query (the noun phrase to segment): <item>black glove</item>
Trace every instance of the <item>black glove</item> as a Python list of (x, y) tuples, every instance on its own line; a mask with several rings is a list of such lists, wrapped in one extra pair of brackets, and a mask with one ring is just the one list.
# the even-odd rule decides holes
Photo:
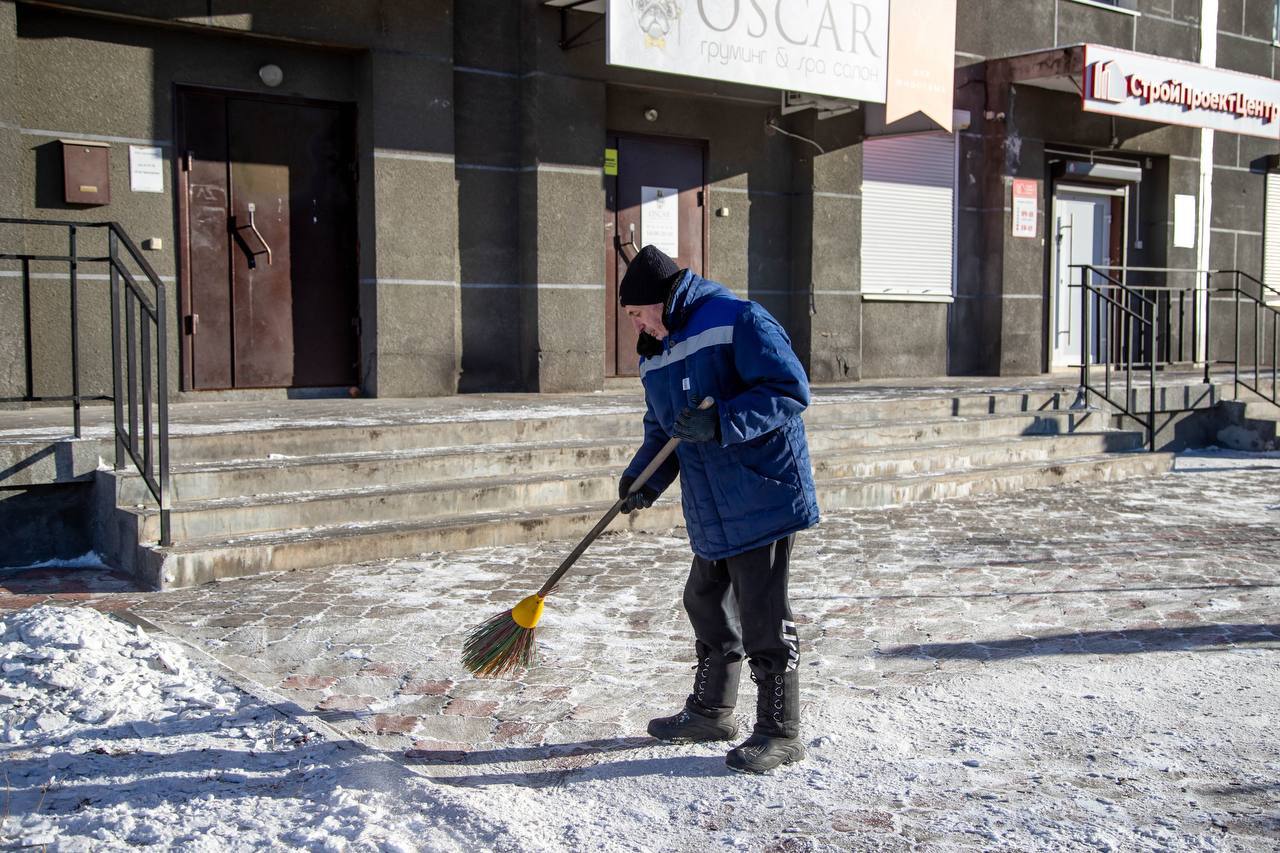
[(638, 336), (636, 348), (637, 354), (643, 357), (653, 357), (659, 355), (663, 352), (663, 345), (661, 341), (645, 332), (640, 332)]
[(660, 495), (647, 486), (643, 486), (633, 494), (628, 495), (635, 478), (630, 476), (623, 476), (619, 483), (619, 496), (624, 502), (620, 511), (624, 514), (628, 514), (633, 511), (650, 507)]
[(719, 439), (719, 419), (716, 405), (712, 406), (706, 409), (686, 408), (677, 416), (673, 430), (672, 435), (686, 442), (706, 442)]

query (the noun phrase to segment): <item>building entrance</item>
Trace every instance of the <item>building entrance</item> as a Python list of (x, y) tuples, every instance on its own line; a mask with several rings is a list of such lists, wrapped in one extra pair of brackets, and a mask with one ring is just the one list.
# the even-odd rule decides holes
[[(1119, 266), (1123, 264), (1123, 254), (1126, 192), (1124, 188), (1102, 188), (1059, 184), (1053, 195), (1052, 271), (1049, 310), (1049, 361), (1051, 370), (1079, 365), (1082, 351), (1085, 296), (1081, 284), (1082, 270), (1072, 265), (1086, 264), (1096, 267)], [(1107, 351), (1108, 313), (1095, 296), (1091, 296), (1091, 350), (1094, 358)], [(1094, 275), (1089, 282), (1095, 286), (1105, 285), (1106, 281)]]
[(184, 385), (191, 389), (351, 386), (357, 382), (357, 302), (354, 133), (353, 110), (347, 105), (182, 88), (178, 93), (178, 137)]
[(611, 135), (608, 144), (618, 152), (617, 175), (606, 177), (605, 251), (606, 255), (606, 376), (638, 376), (638, 359), (635, 348), (637, 336), (629, 320), (618, 307), (618, 287), (628, 263), (645, 243), (653, 243), (676, 260), (678, 266), (705, 274), (706, 195), (705, 190), (705, 143), (695, 140)]

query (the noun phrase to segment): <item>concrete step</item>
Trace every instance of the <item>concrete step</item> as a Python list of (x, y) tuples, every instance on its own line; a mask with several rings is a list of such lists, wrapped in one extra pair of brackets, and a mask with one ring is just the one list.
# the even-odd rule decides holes
[[(573, 540), (585, 534), (611, 504), (607, 501), (528, 512), (476, 513), (427, 521), (399, 521), (368, 524), (352, 523), (278, 531), (213, 541), (194, 541), (168, 548), (140, 548), (135, 569), (141, 580), (162, 588), (178, 587), (251, 574), (410, 556), (420, 553), (558, 539)], [(979, 468), (910, 477), (850, 477), (819, 482), (819, 502), (825, 511), (857, 507), (883, 507), (913, 502), (1048, 487), (1064, 483), (1114, 480), (1163, 474), (1172, 467), (1172, 455), (1135, 452)], [(613, 529), (668, 530), (683, 523), (679, 502), (666, 497), (650, 509), (616, 519)]]
[[(434, 483), (517, 474), (538, 474), (626, 466), (639, 444), (637, 439), (582, 439), (559, 442), (540, 442), (361, 453), (329, 454), (294, 458), (207, 463), (175, 468), (170, 486), (175, 503), (338, 489), (355, 484), (392, 485), (418, 483)], [(147, 488), (135, 471), (119, 476), (118, 499), (123, 506), (149, 503)]]
[[(403, 423), (366, 422), (354, 417), (347, 422), (308, 426), (224, 425), (205, 434), (175, 434), (171, 440), (171, 457), (175, 465), (361, 452), (395, 452), (431, 448), (525, 443), (531, 441), (555, 442), (637, 436), (641, 435), (643, 407), (620, 406), (606, 413), (522, 414), (520, 410), (495, 411), (482, 419), (467, 416)], [(1062, 390), (960, 394), (921, 391), (916, 397), (821, 394), (805, 414), (806, 423), (816, 427), (827, 424), (915, 420), (1024, 412), (1047, 412), (1071, 402)]]
[[(493, 476), (626, 467), (638, 445), (639, 436), (392, 451), (380, 451), (176, 465), (171, 476), (171, 498), (178, 503), (267, 494), (292, 493), (343, 488), (358, 483), (386, 485), (435, 482)], [(1002, 436), (1070, 434), (1082, 428), (1096, 428), (1109, 418), (1099, 413), (1044, 412), (945, 418), (899, 422), (872, 421), (818, 424), (809, 429), (810, 450), (815, 459), (826, 453), (856, 448), (885, 447), (935, 441), (964, 441)], [(152, 502), (148, 489), (136, 472), (127, 471), (117, 474), (117, 502), (124, 507), (144, 507)]]
[[(175, 504), (170, 518), (173, 540), (181, 542), (297, 528), (335, 525), (350, 521), (367, 523), (422, 520), (473, 513), (539, 509), (614, 499), (620, 468), (609, 468), (464, 478), (430, 483), (375, 484), (362, 487), (236, 497)], [(1045, 461), (1135, 448), (1142, 438), (1127, 432), (1043, 437), (1016, 436), (964, 442), (923, 443), (905, 447), (843, 450), (822, 455), (814, 465), (817, 480), (839, 477), (904, 477), (923, 473)], [(139, 540), (148, 543), (159, 539), (159, 513), (145, 506), (135, 510)]]
[(1128, 452), (1142, 449), (1142, 434), (1134, 432), (1102, 432), (1055, 436), (1023, 436), (975, 441), (923, 443), (910, 447), (877, 448), (827, 454), (814, 460), (815, 481), (845, 478), (901, 478), (916, 475), (987, 468), (992, 466), (1042, 462), (1066, 458), (1077, 458), (1099, 454)]
[[(1121, 405), (1128, 401), (1129, 410), (1134, 413), (1143, 414), (1150, 410), (1153, 398), (1156, 411), (1162, 413), (1181, 412), (1211, 408), (1223, 397), (1219, 383), (1186, 382), (1169, 385), (1162, 384), (1158, 374), (1154, 396), (1148, 384), (1128, 388), (1113, 376), (1113, 381), (1110, 392), (1110, 399)], [(1090, 377), (1091, 385), (1100, 391), (1105, 391), (1103, 375), (1099, 373)], [(1089, 401), (1096, 405), (1101, 404), (1101, 397), (1092, 394)]]
[(816, 457), (829, 451), (853, 448), (905, 446), (934, 441), (959, 441), (1017, 435), (1042, 436), (1070, 434), (1081, 430), (1104, 431), (1112, 427), (1112, 415), (1100, 412), (1037, 411), (987, 415), (973, 415), (897, 421), (830, 422), (813, 426), (806, 424), (811, 454)]

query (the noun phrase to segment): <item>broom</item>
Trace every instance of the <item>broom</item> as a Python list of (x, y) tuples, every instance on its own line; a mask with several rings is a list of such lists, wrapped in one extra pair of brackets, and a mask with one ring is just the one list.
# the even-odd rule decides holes
[[(672, 437), (631, 485), (626, 496), (619, 498), (548, 579), (537, 593), (522, 600), (514, 607), (491, 618), (474, 628), (465, 640), (463, 648), (463, 665), (478, 677), (501, 677), (515, 670), (531, 666), (536, 660), (535, 630), (543, 612), (545, 599), (563, 576), (617, 515), (628, 497), (636, 493), (667, 459), (679, 443), (679, 438)], [(705, 409), (714, 404), (714, 400), (707, 396), (697, 408)]]

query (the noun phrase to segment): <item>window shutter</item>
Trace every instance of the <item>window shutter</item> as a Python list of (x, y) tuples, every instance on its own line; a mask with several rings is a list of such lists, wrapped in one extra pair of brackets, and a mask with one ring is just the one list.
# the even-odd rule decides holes
[[(1268, 287), (1280, 290), (1280, 173), (1268, 172), (1266, 176), (1264, 233), (1263, 281)], [(1273, 303), (1280, 302), (1280, 297), (1273, 293), (1267, 292), (1267, 301)]]
[(906, 301), (952, 302), (953, 296), (954, 192), (956, 169), (956, 137), (949, 134), (923, 134), (919, 135), (868, 139), (864, 142), (861, 231), (861, 292), (864, 299)]

